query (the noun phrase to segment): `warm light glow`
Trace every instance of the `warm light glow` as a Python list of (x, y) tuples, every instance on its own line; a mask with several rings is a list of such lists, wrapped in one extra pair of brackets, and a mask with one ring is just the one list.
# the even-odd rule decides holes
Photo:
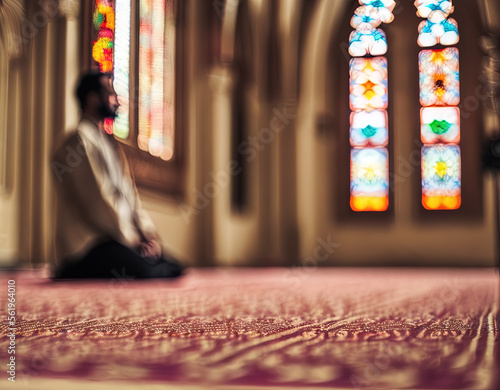
[(460, 110), (456, 107), (426, 107), (421, 109), (421, 139), (423, 144), (435, 144), (439, 143), (450, 144), (458, 144), (460, 141)]
[[(423, 144), (421, 157), (422, 179), (422, 203), (424, 208), (430, 210), (454, 210), (460, 207), (461, 201), (461, 166), (460, 147), (456, 144), (460, 143), (460, 110), (456, 106), (460, 103), (459, 74), (459, 52), (457, 47), (437, 50), (422, 50), (419, 55), (420, 89), (420, 102), (422, 106), (420, 118), (421, 122), (421, 139)], [(454, 10), (452, 2), (444, 0), (416, 0), (417, 15), (428, 19), (421, 22), (418, 29), (419, 34), (418, 44), (423, 47), (430, 47), (438, 44), (445, 45), (453, 45), (459, 42), (458, 25), (456, 21), (448, 17)]]
[(395, 16), (391, 13), (392, 9), (386, 8), (385, 6), (376, 4), (376, 6), (372, 5), (367, 5), (356, 8), (353, 18), (351, 20), (351, 26), (356, 29), (363, 30), (375, 29), (382, 23), (391, 23)]
[(440, 160), (438, 161), (437, 161), (434, 167), (436, 175), (438, 175), (441, 180), (443, 180), (444, 176), (446, 175), (448, 171), (448, 167), (446, 161)]
[(447, 197), (445, 196), (428, 196), (422, 195), (422, 204), (426, 210), (455, 210), (461, 207), (461, 195)]
[(426, 146), (422, 147), (422, 199), (424, 207), (431, 210), (440, 209), (455, 209), (460, 206), (461, 196), (461, 175), (460, 152), (459, 146), (438, 144), (440, 145)]
[(379, 8), (386, 8), (390, 11), (392, 11), (396, 5), (396, 1), (394, 0), (359, 0), (359, 4), (364, 5), (366, 5)]
[(396, 4), (395, 0), (358, 0), (362, 6), (357, 8), (351, 21), (351, 26), (356, 29), (349, 36), (349, 53), (354, 57), (374, 56), (371, 58), (353, 58), (350, 62), (350, 129), (351, 159), (350, 206), (353, 211), (386, 211), (389, 203), (388, 196), (389, 181), (388, 164), (388, 150), (383, 147), (388, 145), (388, 121), (386, 109), (388, 105), (388, 84), (387, 59), (381, 56), (388, 50), (385, 32), (377, 27), (382, 23), (391, 23), (394, 18), (393, 10)]
[(431, 22), (436, 23), (440, 22), (448, 18), (448, 16), (455, 11), (451, 1), (447, 0), (416, 0), (414, 4), (417, 8), (417, 14), (419, 17), (429, 19)]
[(148, 151), (148, 142), (151, 130), (151, 96), (152, 74), (151, 66), (152, 48), (151, 44), (152, 38), (152, 0), (141, 0), (139, 4), (140, 15), (139, 38), (139, 85), (138, 134), (138, 146), (143, 150)]
[(439, 44), (447, 46), (454, 45), (459, 42), (458, 24), (454, 19), (450, 18), (451, 19), (443, 20), (437, 23), (434, 23), (429, 20), (421, 22), (418, 28), (419, 33), (418, 44), (422, 47), (431, 47)]
[(388, 196), (380, 197), (362, 197), (364, 196), (357, 197), (351, 195), (350, 200), (350, 205), (352, 210), (357, 212), (368, 211), (386, 211), (389, 205), (389, 201)]
[(117, 112), (117, 116), (114, 121), (113, 132), (115, 136), (124, 139), (128, 138), (129, 132), (129, 74), (130, 52), (130, 29), (131, 7), (131, 0), (116, 0), (116, 14), (115, 41), (114, 45), (115, 53), (114, 76), (114, 87), (118, 97), (118, 101), (120, 105)]
[(380, 29), (363, 30), (357, 29), (350, 34), (349, 41), (349, 53), (354, 57), (362, 57), (366, 55), (378, 56), (383, 55), (387, 52), (387, 42), (385, 33)]
[(115, 18), (113, 4), (113, 0), (96, 0), (95, 5), (95, 10), (93, 20), (95, 35), (92, 51), (92, 55), (94, 59), (99, 65), (101, 72), (113, 72), (113, 50), (114, 40)]
[(162, 1), (140, 0), (139, 67), (139, 123), (138, 146), (152, 155), (167, 160), (173, 158), (174, 119), (175, 71), (175, 20), (173, 12), (173, 0)]
[(388, 206), (388, 191), (389, 187), (388, 166), (388, 152), (386, 148), (367, 148), (363, 149), (351, 149), (351, 208), (355, 211), (385, 211)]
[(375, 147), (386, 146), (388, 142), (387, 112), (384, 110), (378, 110), (370, 111), (360, 110), (362, 111), (352, 112), (350, 118), (351, 125), (350, 130), (350, 143), (352, 147)]
[[(95, 9), (93, 17), (94, 34), (95, 38), (93, 43), (92, 52), (93, 59), (98, 63), (100, 71), (106, 73), (113, 72), (114, 66), (114, 41), (115, 15), (113, 5), (113, 0), (95, 0)], [(104, 130), (109, 134), (113, 134), (113, 119), (109, 118), (105, 118), (103, 125)]]
[(374, 58), (355, 58), (350, 61), (350, 107), (352, 111), (360, 110), (381, 109), (387, 108), (388, 101), (387, 90), (387, 61), (385, 57), (378, 57)]
[(420, 99), (421, 105), (425, 107), (434, 106), (454, 106), (458, 105), (460, 101), (459, 80), (459, 53), (457, 48), (448, 48), (439, 50), (425, 50), (420, 52), (419, 57), (420, 85)]

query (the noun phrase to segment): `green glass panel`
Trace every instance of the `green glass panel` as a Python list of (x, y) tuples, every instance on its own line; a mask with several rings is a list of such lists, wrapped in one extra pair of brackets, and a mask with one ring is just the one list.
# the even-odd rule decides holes
[(445, 120), (435, 120), (429, 124), (433, 133), (439, 135), (443, 134), (447, 132), (451, 126), (451, 124)]

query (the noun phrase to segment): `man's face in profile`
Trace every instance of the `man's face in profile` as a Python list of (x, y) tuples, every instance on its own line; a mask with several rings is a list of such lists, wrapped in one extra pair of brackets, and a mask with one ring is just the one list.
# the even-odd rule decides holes
[(99, 114), (104, 118), (116, 118), (119, 105), (116, 92), (114, 90), (112, 77), (107, 75), (103, 75), (100, 79), (102, 87), (101, 90), (101, 95), (99, 100), (100, 104), (98, 108)]

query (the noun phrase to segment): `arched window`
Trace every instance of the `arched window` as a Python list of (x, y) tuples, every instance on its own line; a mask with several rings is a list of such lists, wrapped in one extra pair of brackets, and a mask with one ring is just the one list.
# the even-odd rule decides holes
[[(352, 0), (343, 17), (344, 21), (339, 32), (343, 40), (338, 46), (332, 48), (332, 63), (339, 67), (339, 72), (331, 76), (342, 93), (334, 96), (335, 104), (332, 109), (342, 130), (339, 134), (339, 140), (342, 145), (333, 158), (339, 163), (340, 187), (335, 207), (338, 217), (344, 221), (373, 221), (391, 223), (402, 215), (422, 223), (434, 223), (438, 214), (440, 223), (462, 220), (480, 220), (483, 216), (483, 178), (481, 169), (482, 105), (486, 97), (480, 76), (481, 70), (482, 50), (479, 43), (483, 33), (478, 4), (474, 2), (453, 2), (453, 12), (446, 16), (444, 26), (432, 27), (430, 36), (428, 21), (417, 14), (418, 10), (413, 4), (397, 3), (393, 10), (394, 20), (383, 28), (388, 44), (387, 59), (388, 89), (388, 143), (386, 147), (389, 155), (389, 205), (386, 211), (379, 213), (353, 211), (351, 207), (351, 170), (347, 168), (351, 161), (351, 151), (363, 144), (363, 139), (356, 139), (359, 144), (353, 147), (349, 132), (351, 127), (350, 86), (348, 75), (350, 71), (349, 62), (354, 58), (348, 51), (349, 38), (353, 30), (350, 21), (360, 5), (360, 0)], [(429, 64), (430, 57), (424, 54), (437, 50), (449, 59), (449, 66), (442, 68), (451, 72), (442, 82), (448, 82), (446, 99), (449, 103), (439, 105), (425, 100), (429, 84), (421, 90), (421, 78), (427, 77), (427, 81), (439, 76)], [(450, 3), (446, 1), (418, 1), (417, 5), (432, 5)], [(432, 184), (440, 193), (433, 197), (428, 196)], [(445, 36), (443, 41), (432, 38), (432, 31)], [(458, 30), (462, 31), (459, 42), (452, 44), (452, 36), (457, 37)], [(431, 42), (431, 46), (421, 47), (420, 42)], [(458, 69), (462, 75), (458, 89)], [(419, 25), (421, 33), (426, 34), (419, 39)], [(338, 57), (339, 47), (344, 55)], [(377, 56), (369, 56), (359, 58), (371, 59)], [(450, 83), (455, 78), (455, 87)], [(436, 30), (441, 27), (442, 33)]]
[(460, 102), (459, 65), (459, 51), (456, 47), (440, 48), (435, 47), (439, 45), (444, 46), (456, 45), (459, 41), (458, 26), (457, 22), (448, 16), (455, 11), (452, 2), (445, 0), (416, 0), (417, 16), (427, 19), (421, 22), (418, 28), (418, 45), (424, 48), (433, 48), (424, 50), (419, 53), (419, 79), (421, 111), (422, 171), (422, 205), (429, 210), (453, 210), (459, 208), (461, 203), (461, 163), (459, 141), (460, 143), (460, 110), (457, 106)]
[[(408, 41), (407, 45), (418, 45), (423, 48), (418, 55), (419, 98), (420, 106), (421, 176), (422, 206), (428, 210), (454, 210), (460, 208), (462, 201), (462, 168), (460, 142), (460, 120), (459, 49), (453, 46), (459, 42), (458, 24), (450, 15), (455, 11), (451, 0), (416, 0), (415, 4), (418, 17), (426, 19), (418, 25), (418, 39)], [(351, 108), (349, 138), (351, 148), (350, 161), (350, 204), (353, 211), (387, 211), (391, 184), (400, 180), (398, 172), (389, 173), (390, 150), (388, 137), (389, 131), (387, 110), (390, 97), (388, 83), (391, 66), (398, 67), (398, 56), (389, 56), (396, 59), (392, 63), (384, 56), (387, 50), (386, 32), (377, 27), (383, 22), (391, 22), (398, 11), (393, 0), (361, 0), (351, 20), (351, 26), (356, 29), (349, 35), (349, 53), (352, 57), (349, 67), (350, 85), (349, 104)], [(402, 80), (398, 79), (396, 83), (401, 84)], [(406, 137), (410, 134), (397, 134)], [(406, 5), (398, 5), (403, 9)]]
[(385, 32), (378, 27), (383, 23), (390, 23), (394, 18), (392, 12), (396, 4), (394, 0), (359, 0), (361, 6), (357, 8), (351, 20), (351, 26), (356, 29), (349, 36), (349, 52), (353, 58), (350, 62), (350, 129), (351, 163), (350, 204), (353, 211), (386, 211), (389, 205), (389, 155), (387, 147), (388, 143), (388, 67), (387, 58), (383, 56), (387, 51), (387, 42)]
[(170, 193), (181, 195), (182, 188), (185, 153), (184, 130), (181, 95), (182, 79), (182, 65), (184, 58), (183, 34), (180, 28), (184, 14), (184, 2), (173, 0), (95, 0), (92, 15), (92, 66), (97, 67), (103, 72), (114, 72), (114, 84), (120, 104), (117, 119), (105, 121), (105, 129), (123, 143), (138, 184)]

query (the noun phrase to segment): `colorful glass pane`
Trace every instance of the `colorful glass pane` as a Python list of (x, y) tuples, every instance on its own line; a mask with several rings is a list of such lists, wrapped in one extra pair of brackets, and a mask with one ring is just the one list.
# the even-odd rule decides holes
[(416, 0), (414, 4), (417, 8), (417, 15), (423, 18), (428, 18), (431, 22), (436, 23), (440, 22), (446, 19), (454, 10), (454, 8), (451, 1), (447, 0)]
[(421, 109), (421, 137), (422, 143), (427, 144), (443, 143), (448, 144), (458, 144), (460, 141), (460, 110), (456, 107), (427, 107)]
[(350, 202), (351, 208), (355, 211), (383, 211), (387, 210), (389, 201), (388, 198), (389, 180), (388, 169), (388, 151), (384, 148), (368, 148), (364, 149), (351, 149), (351, 193)]
[(151, 120), (150, 116), (151, 108), (151, 96), (152, 74), (151, 67), (152, 49), (151, 45), (152, 37), (152, 0), (141, 0), (139, 4), (140, 23), (139, 30), (139, 95), (138, 118), (138, 145), (140, 149), (148, 151), (148, 142), (151, 129)]
[(139, 7), (140, 18), (139, 41), (139, 125), (138, 144), (140, 148), (155, 156), (160, 157), (165, 160), (171, 159), (173, 155), (173, 119), (174, 79), (175, 28), (173, 12), (173, 0), (161, 1), (141, 0)]
[(92, 55), (94, 59), (98, 64), (101, 72), (113, 72), (113, 47), (114, 43), (115, 15), (113, 5), (113, 0), (96, 0), (95, 5), (95, 9), (93, 19), (95, 34), (95, 38), (93, 44)]
[(364, 110), (351, 113), (350, 121), (351, 125), (350, 130), (350, 142), (352, 147), (377, 147), (386, 146), (388, 142), (387, 113), (385, 110), (381, 110), (367, 111)]
[(349, 36), (349, 53), (354, 57), (365, 57), (369, 55), (374, 58), (355, 58), (350, 61), (350, 105), (351, 111), (350, 142), (352, 147), (351, 154), (351, 208), (356, 211), (385, 211), (388, 207), (388, 151), (384, 147), (388, 142), (387, 114), (385, 110), (388, 102), (387, 77), (387, 59), (381, 56), (387, 52), (387, 42), (385, 33), (377, 28), (382, 23), (390, 23), (394, 19), (393, 10), (396, 4), (395, 0), (359, 0), (361, 7), (357, 8), (351, 21), (351, 26), (356, 29)]
[(431, 47), (440, 44), (446, 46), (454, 45), (459, 42), (458, 24), (454, 19), (450, 18), (441, 21), (437, 23), (434, 23), (429, 20), (421, 22), (418, 29), (419, 35), (417, 43), (422, 47)]
[(381, 109), (386, 109), (388, 104), (387, 85), (387, 60), (383, 57), (378, 57), (374, 58), (355, 58), (350, 61), (350, 107), (352, 111), (360, 110)]
[(150, 65), (151, 77), (151, 110), (150, 112), (151, 126), (149, 134), (148, 147), (150, 154), (159, 157), (162, 151), (162, 140), (164, 121), (163, 103), (164, 93), (164, 32), (165, 26), (164, 1), (153, 1), (151, 4), (152, 9), (151, 30), (151, 61)]
[(459, 208), (461, 203), (461, 175), (460, 152), (460, 147), (456, 145), (441, 145), (435, 145), (422, 147), (422, 204), (426, 209), (433, 210), (442, 209), (451, 210)]
[(420, 52), (419, 57), (420, 85), (420, 101), (422, 106), (427, 107), (436, 105), (441, 106), (454, 106), (458, 105), (460, 101), (459, 82), (459, 53), (457, 48), (447, 48), (439, 50), (424, 50)]
[(114, 77), (114, 87), (118, 96), (118, 100), (120, 105), (117, 111), (117, 116), (114, 121), (113, 132), (117, 137), (125, 139), (129, 134), (129, 74), (130, 52), (130, 30), (131, 0), (116, 0), (116, 17), (115, 40), (114, 48), (115, 52)]
[(361, 6), (356, 9), (353, 17), (351, 20), (351, 26), (356, 29), (363, 30), (368, 30), (377, 28), (382, 22), (386, 23), (390, 23), (394, 18), (394, 16), (390, 10), (386, 8), (382, 7), (365, 6)]
[[(115, 21), (114, 0), (96, 0), (93, 18), (94, 32), (94, 39), (92, 49), (92, 57), (97, 62), (100, 71), (106, 73), (113, 72), (114, 66), (114, 45)], [(105, 118), (103, 125), (104, 130), (109, 134), (113, 133), (113, 118)]]
[(349, 41), (349, 53), (354, 57), (362, 57), (366, 55), (379, 56), (385, 54), (387, 51), (387, 42), (385, 33), (380, 29), (376, 29), (372, 28), (368, 29), (361, 29), (359, 28), (350, 34)]
[(396, 5), (396, 1), (394, 0), (359, 0), (359, 4), (364, 5), (380, 8), (386, 8), (390, 11), (392, 11)]

